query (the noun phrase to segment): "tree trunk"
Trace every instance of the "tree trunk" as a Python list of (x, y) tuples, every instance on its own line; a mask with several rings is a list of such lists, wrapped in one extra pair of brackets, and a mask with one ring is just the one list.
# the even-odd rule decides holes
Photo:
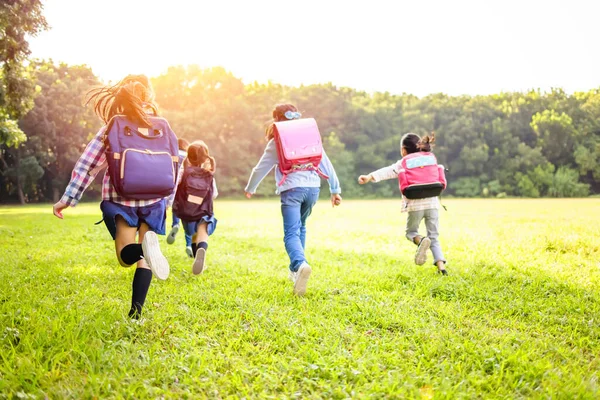
[(60, 200), (60, 193), (58, 188), (54, 187), (53, 188), (53, 202), (56, 203)]
[(18, 149), (16, 152), (16, 178), (17, 192), (20, 204), (23, 205), (26, 203), (25, 198), (22, 187), (22, 181), (20, 171), (20, 153)]

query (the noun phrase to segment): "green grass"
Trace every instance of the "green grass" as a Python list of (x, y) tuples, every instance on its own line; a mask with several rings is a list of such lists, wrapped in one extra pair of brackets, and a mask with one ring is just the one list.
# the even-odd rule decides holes
[(181, 236), (173, 246), (162, 246), (171, 262), (171, 276), (166, 282), (152, 281), (142, 322), (135, 323), (127, 319), (133, 270), (117, 266), (111, 239), (104, 227), (92, 224), (101, 218), (97, 203), (66, 210), (64, 222), (52, 217), (50, 205), (0, 209), (0, 398), (275, 398), (540, 398), (600, 398), (600, 200), (447, 200), (448, 212), (441, 211), (441, 237), (451, 276), (439, 277), (431, 263), (420, 267), (413, 264), (414, 246), (403, 237), (405, 214), (400, 213), (400, 201), (348, 201), (335, 210), (321, 200), (308, 221), (308, 257), (314, 269), (305, 298), (292, 297), (282, 236), (282, 224), (277, 201), (220, 201), (215, 204), (219, 225), (210, 242), (208, 270), (200, 277), (192, 277)]

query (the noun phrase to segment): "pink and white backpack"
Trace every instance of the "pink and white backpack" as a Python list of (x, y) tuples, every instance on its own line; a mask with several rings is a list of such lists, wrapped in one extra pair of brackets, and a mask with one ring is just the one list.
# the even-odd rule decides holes
[(283, 176), (281, 180), (278, 184), (280, 187), (285, 181), (288, 174), (299, 171), (314, 171), (325, 180), (329, 178), (319, 168), (323, 151), (321, 136), (316, 121), (312, 118), (306, 118), (275, 122), (274, 125), (274, 138), (277, 148), (279, 168)]
[(438, 165), (437, 160), (434, 154), (429, 152), (416, 152), (403, 157), (400, 163), (400, 168), (398, 176), (400, 189), (401, 193), (408, 199), (420, 199), (439, 196), (446, 187), (447, 184), (443, 165)]

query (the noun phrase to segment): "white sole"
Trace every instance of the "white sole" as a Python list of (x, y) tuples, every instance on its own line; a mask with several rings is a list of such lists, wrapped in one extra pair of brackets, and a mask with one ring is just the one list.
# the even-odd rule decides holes
[(197, 251), (195, 259), (192, 268), (192, 272), (194, 275), (198, 275), (202, 273), (204, 271), (205, 267), (206, 250), (203, 248), (199, 248)]
[(307, 265), (305, 267), (298, 271), (298, 275), (294, 285), (293, 293), (298, 296), (302, 296), (306, 293), (307, 285), (309, 279), (312, 272), (311, 266)]
[(191, 248), (192, 247), (186, 247), (186, 250), (185, 251), (188, 257), (193, 258), (194, 256), (193, 257), (193, 252)]
[(167, 260), (161, 252), (158, 237), (155, 232), (149, 231), (144, 236), (142, 243), (142, 248), (144, 255), (144, 259), (158, 280), (165, 280), (168, 278), (170, 271), (169, 264)]
[(415, 257), (415, 264), (419, 265), (423, 265), (426, 262), (427, 258), (427, 252), (429, 249), (431, 244), (431, 240), (427, 237), (426, 237), (422, 239), (420, 244), (416, 252)]
[(173, 226), (171, 230), (167, 237), (167, 243), (169, 244), (173, 244), (175, 240), (177, 234), (179, 230), (179, 226)]

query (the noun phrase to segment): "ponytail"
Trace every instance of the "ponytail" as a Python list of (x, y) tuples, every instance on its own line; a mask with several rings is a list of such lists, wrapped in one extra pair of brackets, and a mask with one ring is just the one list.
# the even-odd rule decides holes
[(269, 141), (274, 138), (274, 127), (275, 129), (274, 123), (270, 123), (267, 127), (265, 131), (265, 137), (267, 141)]
[(210, 167), (209, 171), (214, 174), (216, 170), (216, 162), (214, 157), (210, 156), (208, 156), (208, 160), (210, 164)]
[[(199, 140), (194, 142), (189, 145), (187, 153), (187, 160), (192, 166), (201, 167), (205, 169), (214, 174), (216, 170), (216, 162), (214, 157), (210, 156), (208, 147), (203, 141)], [(209, 169), (204, 165), (207, 163), (209, 164)]]
[(433, 131), (430, 136), (424, 136), (419, 140), (417, 144), (417, 148), (422, 152), (431, 152), (432, 148), (434, 145), (435, 139), (435, 135)]

